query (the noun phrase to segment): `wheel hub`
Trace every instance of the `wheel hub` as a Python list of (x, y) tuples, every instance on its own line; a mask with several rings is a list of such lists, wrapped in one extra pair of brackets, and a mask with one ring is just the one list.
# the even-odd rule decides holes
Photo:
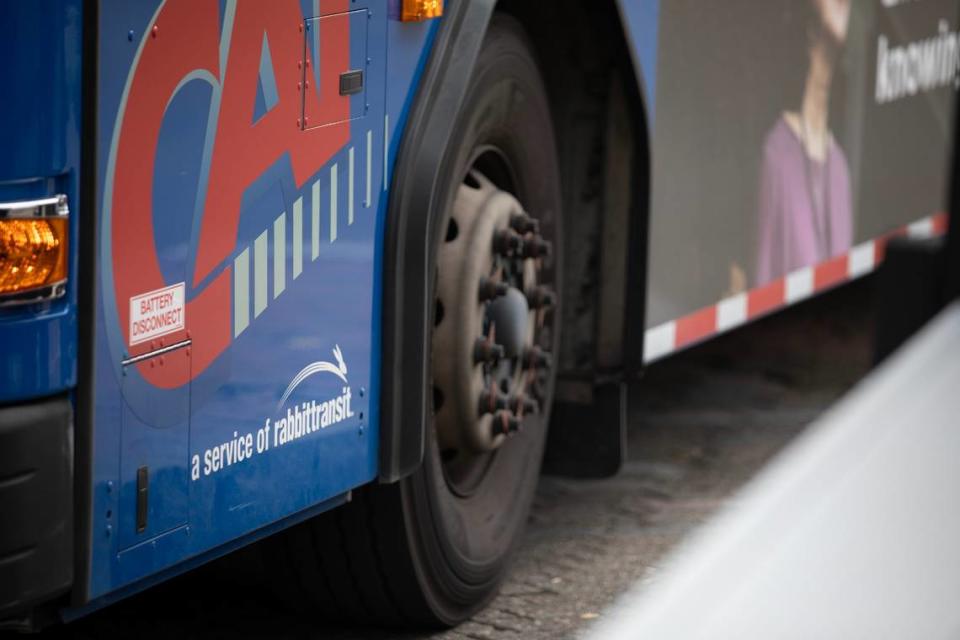
[(510, 435), (518, 431), (527, 417), (538, 412), (542, 396), (541, 382), (552, 365), (550, 354), (535, 346), (545, 313), (556, 301), (553, 292), (538, 282), (541, 259), (549, 255), (551, 245), (540, 236), (537, 221), (526, 214), (515, 197), (501, 190), (477, 171), (472, 171), (467, 181), (458, 189), (446, 235), (438, 256), (436, 316), (432, 345), (435, 423), (440, 451), (455, 477), (476, 460), (500, 448)]

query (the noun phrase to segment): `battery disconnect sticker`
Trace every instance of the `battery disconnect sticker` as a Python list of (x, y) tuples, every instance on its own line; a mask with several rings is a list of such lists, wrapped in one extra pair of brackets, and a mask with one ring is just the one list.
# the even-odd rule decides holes
[(155, 338), (177, 332), (185, 328), (185, 283), (180, 283), (130, 298), (130, 308), (129, 345), (133, 346)]

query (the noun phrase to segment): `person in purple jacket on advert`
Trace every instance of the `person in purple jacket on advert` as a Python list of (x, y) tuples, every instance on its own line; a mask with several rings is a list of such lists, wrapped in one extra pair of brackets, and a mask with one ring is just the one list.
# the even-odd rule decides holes
[(847, 251), (851, 247), (853, 228), (850, 172), (846, 156), (831, 132), (828, 120), (831, 84), (841, 49), (846, 39), (852, 0), (800, 0), (809, 15), (807, 21), (808, 64), (799, 111), (785, 111), (768, 133), (765, 141), (759, 189), (758, 215), (759, 229), (755, 279), (758, 286), (802, 267), (812, 265)]

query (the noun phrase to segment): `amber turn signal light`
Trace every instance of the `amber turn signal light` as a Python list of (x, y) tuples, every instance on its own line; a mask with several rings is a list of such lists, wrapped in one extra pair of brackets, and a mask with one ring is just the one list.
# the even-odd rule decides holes
[(400, 19), (402, 21), (421, 21), (434, 18), (441, 17), (443, 13), (443, 0), (402, 0)]
[(49, 199), (0, 204), (0, 305), (46, 299), (62, 295), (65, 289), (62, 285), (67, 279), (67, 260), (69, 228), (66, 201), (64, 195)]

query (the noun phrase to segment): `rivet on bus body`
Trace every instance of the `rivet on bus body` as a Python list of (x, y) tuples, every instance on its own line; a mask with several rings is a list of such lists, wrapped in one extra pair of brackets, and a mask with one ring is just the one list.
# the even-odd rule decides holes
[(113, 487), (113, 481), (107, 481), (106, 486), (106, 488), (108, 493), (112, 493)]
[(107, 537), (111, 537), (112, 533), (112, 526), (108, 523), (105, 528), (105, 536)]
[(154, 39), (158, 36), (159, 28), (157, 24), (155, 24), (152, 28), (151, 33), (151, 35)]
[(134, 39), (134, 32), (133, 30), (129, 30), (127, 36), (128, 37), (128, 41), (131, 41), (131, 43)]

